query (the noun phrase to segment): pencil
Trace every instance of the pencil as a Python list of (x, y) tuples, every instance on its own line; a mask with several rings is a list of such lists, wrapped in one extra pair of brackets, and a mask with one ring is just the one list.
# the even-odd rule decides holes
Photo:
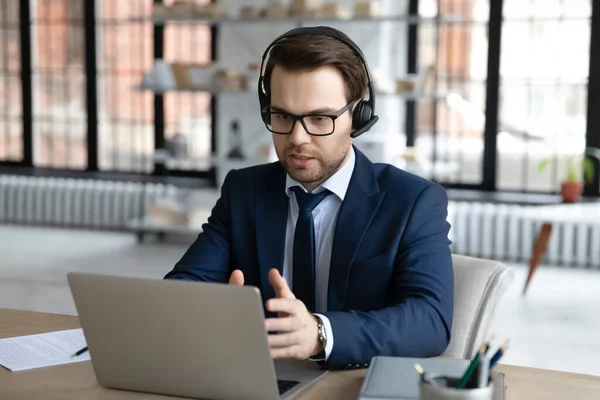
[(489, 339), (485, 342), (483, 350), (484, 355), (485, 354), (487, 354), (491, 345), (491, 343), (493, 340), (495, 336), (493, 335), (491, 335)]
[(416, 363), (414, 365), (415, 370), (419, 373), (420, 377), (421, 375), (421, 380), (428, 383), (433, 386), (438, 386), (434, 379), (431, 379), (429, 375), (425, 373), (423, 369), (420, 364)]
[(471, 362), (465, 373), (459, 382), (456, 388), (463, 389), (471, 377), (479, 362), (482, 353), (484, 352), (485, 344), (483, 344), (480, 348), (479, 352), (477, 353)]
[(424, 371), (420, 365), (421, 364), (415, 363), (414, 366), (415, 370), (418, 372), (422, 379), (424, 379)]
[(501, 358), (508, 348), (508, 345), (509, 341), (507, 340), (496, 352), (491, 359), (489, 365), (490, 370), (496, 365), (500, 358)]

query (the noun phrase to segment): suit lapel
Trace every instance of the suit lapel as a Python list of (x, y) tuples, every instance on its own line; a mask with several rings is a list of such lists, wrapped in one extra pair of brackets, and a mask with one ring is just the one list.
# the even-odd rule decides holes
[(364, 155), (355, 148), (356, 158), (355, 168), (339, 213), (337, 225), (335, 229), (331, 260), (328, 293), (328, 311), (342, 311), (345, 300), (347, 285), (351, 266), (359, 246), (367, 229), (380, 206), (384, 196), (384, 192), (380, 191), (373, 169), (372, 164)]
[(261, 290), (264, 300), (275, 296), (274, 291), (268, 280), (268, 271), (272, 268), (277, 268), (282, 275), (283, 273), (283, 262), (285, 247), (286, 229), (288, 214), (288, 207), (289, 203), (287, 195), (285, 193), (285, 173), (281, 165), (276, 165), (277, 170), (274, 178), (265, 180), (266, 183), (265, 190), (256, 190), (256, 203), (255, 213), (256, 221), (255, 225), (256, 233), (259, 269), (260, 269)]

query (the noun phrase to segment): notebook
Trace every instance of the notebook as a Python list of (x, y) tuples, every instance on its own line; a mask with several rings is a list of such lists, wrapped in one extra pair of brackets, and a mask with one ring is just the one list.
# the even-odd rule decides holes
[[(419, 400), (419, 376), (414, 367), (414, 363), (419, 363), (425, 371), (435, 374), (440, 374), (460, 378), (469, 364), (469, 360), (465, 360), (441, 358), (402, 358), (377, 356), (372, 359), (366, 376), (360, 391), (359, 400)], [(494, 371), (491, 378), (494, 383), (494, 400), (506, 400), (506, 388), (504, 374)]]

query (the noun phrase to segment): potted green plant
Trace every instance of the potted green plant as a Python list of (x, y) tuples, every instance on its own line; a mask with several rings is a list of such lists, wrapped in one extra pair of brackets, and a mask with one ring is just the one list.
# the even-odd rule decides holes
[[(585, 149), (584, 155), (569, 155), (564, 158), (566, 170), (566, 177), (561, 183), (561, 195), (565, 203), (573, 203), (578, 201), (581, 196), (585, 182), (591, 183), (595, 176), (595, 169), (592, 157), (600, 160), (600, 149), (592, 147)], [(543, 159), (538, 165), (538, 172), (542, 173), (551, 161), (548, 159)]]

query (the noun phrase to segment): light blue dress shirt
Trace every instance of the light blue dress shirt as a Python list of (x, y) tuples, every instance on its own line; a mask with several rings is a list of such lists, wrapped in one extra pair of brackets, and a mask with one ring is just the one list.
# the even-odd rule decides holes
[[(345, 164), (334, 174), (311, 193), (318, 193), (327, 189), (333, 193), (325, 198), (312, 212), (314, 221), (316, 250), (315, 281), (316, 306), (315, 315), (320, 317), (323, 323), (327, 338), (325, 349), (325, 360), (329, 359), (334, 343), (334, 339), (330, 321), (321, 313), (327, 311), (327, 297), (331, 257), (335, 228), (340, 208), (344, 199), (354, 169), (355, 159), (354, 150), (351, 146), (349, 157)], [(289, 203), (283, 266), (283, 276), (287, 281), (289, 286), (293, 291), (293, 248), (295, 228), (299, 210), (295, 195), (290, 188), (298, 186), (307, 191), (302, 185), (287, 175), (285, 191), (289, 199)]]

